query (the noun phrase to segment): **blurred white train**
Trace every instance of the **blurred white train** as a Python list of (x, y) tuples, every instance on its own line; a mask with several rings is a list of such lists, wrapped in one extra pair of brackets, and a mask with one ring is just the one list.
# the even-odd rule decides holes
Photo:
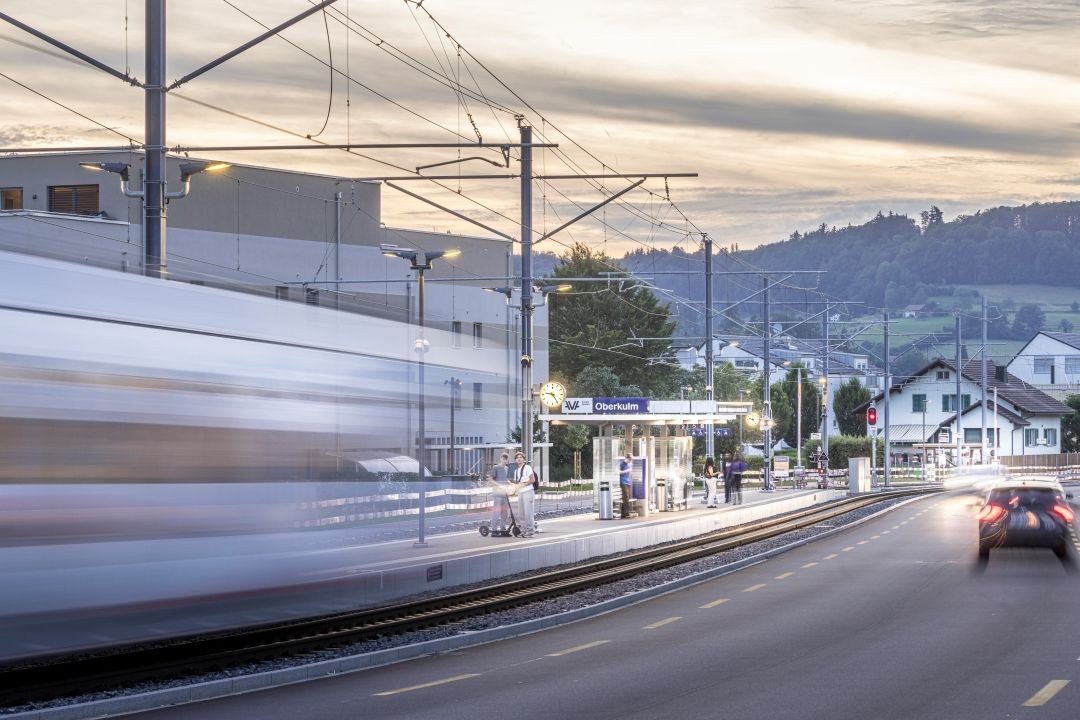
[[(0, 251), (0, 587), (0, 659), (177, 633), (200, 627), (244, 624), (225, 612), (208, 624), (205, 598), (244, 596), (257, 606), (253, 593), (335, 579), (339, 551), (364, 562), (378, 558), (350, 552), (361, 543), (355, 529), (314, 534), (302, 530), (318, 525), (317, 508), (371, 491), (357, 459), (398, 457), (415, 442), (416, 327), (397, 321)], [(428, 329), (427, 380), (432, 386), (453, 375), (494, 388), (506, 387), (502, 354), (454, 350), (448, 332)], [(170, 607), (171, 625), (155, 614), (144, 625), (126, 612)], [(201, 603), (197, 616), (182, 611), (188, 601)], [(302, 611), (290, 604), (279, 612), (285, 616)]]
[[(416, 394), (414, 344), (416, 328), (400, 322), (242, 294), (14, 254), (0, 253), (0, 418), (0, 482), (211, 482), (309, 480), (339, 477), (341, 449), (378, 451), (412, 446), (409, 404)], [(495, 383), (500, 368), (483, 366), (483, 353), (453, 353), (447, 333), (429, 329), (428, 378), (441, 384), (440, 369)]]

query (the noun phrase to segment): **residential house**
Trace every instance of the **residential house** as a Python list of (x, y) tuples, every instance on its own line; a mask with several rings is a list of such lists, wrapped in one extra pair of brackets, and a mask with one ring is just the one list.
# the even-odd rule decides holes
[[(982, 377), (981, 360), (970, 360), (964, 363), (960, 381), (960, 396), (958, 404), (955, 363), (944, 359), (938, 359), (892, 386), (889, 393), (889, 416), (890, 442), (894, 457), (901, 463), (919, 461), (928, 454), (939, 464), (955, 464), (958, 426), (963, 451), (969, 462), (981, 460), (983, 432)], [(991, 452), (1004, 456), (1055, 454), (1061, 452), (1061, 418), (1073, 412), (1069, 407), (1030, 384), (1007, 372), (1006, 367), (987, 362), (986, 438)], [(883, 392), (858, 409), (863, 411), (872, 404), (878, 409), (878, 430), (884, 427)], [(957, 424), (957, 409), (961, 418)]]
[(1034, 386), (1060, 400), (1064, 400), (1070, 394), (1080, 394), (1080, 333), (1045, 332), (1041, 331), (1025, 344), (1007, 366), (1009, 373)]

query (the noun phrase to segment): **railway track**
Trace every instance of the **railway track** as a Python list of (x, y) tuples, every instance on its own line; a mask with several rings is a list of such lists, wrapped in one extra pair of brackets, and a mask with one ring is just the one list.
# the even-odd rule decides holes
[(865, 497), (843, 499), (777, 518), (771, 518), (671, 544), (622, 554), (602, 561), (553, 570), (431, 598), (382, 607), (232, 631), (188, 637), (162, 643), (126, 645), (83, 654), (41, 658), (0, 667), (0, 706), (9, 707), (16, 704), (82, 694), (147, 681), (175, 678), (257, 661), (283, 657), (429, 628), (594, 587), (647, 572), (685, 563), (814, 525), (879, 502), (931, 491), (921, 488), (887, 492)]

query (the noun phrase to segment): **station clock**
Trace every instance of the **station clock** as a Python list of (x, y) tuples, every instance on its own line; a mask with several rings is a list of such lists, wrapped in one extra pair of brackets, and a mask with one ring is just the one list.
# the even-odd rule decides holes
[(542, 403), (549, 408), (553, 408), (560, 407), (566, 396), (566, 391), (563, 385), (557, 382), (547, 382), (542, 385), (540, 389), (540, 398)]

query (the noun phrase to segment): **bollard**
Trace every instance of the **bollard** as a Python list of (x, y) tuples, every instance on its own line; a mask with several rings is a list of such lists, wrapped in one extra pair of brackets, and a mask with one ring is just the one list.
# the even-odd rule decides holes
[(613, 510), (610, 481), (602, 480), (599, 484), (599, 520), (613, 520)]
[(666, 484), (666, 480), (657, 478), (656, 483), (656, 507), (659, 512), (666, 512), (668, 509)]

